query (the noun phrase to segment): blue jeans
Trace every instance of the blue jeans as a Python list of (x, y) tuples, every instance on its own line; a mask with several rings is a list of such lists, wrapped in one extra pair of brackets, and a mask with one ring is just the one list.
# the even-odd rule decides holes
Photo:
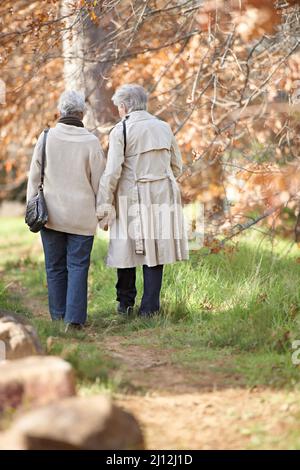
[(44, 249), (48, 288), (49, 309), (52, 320), (64, 319), (65, 323), (75, 323), (84, 324), (87, 317), (87, 290), (88, 272), (90, 264), (90, 256), (93, 244), (94, 237), (90, 236), (76, 235), (43, 228), (41, 234)]
[[(163, 265), (159, 265), (152, 267), (150, 267), (143, 265), (144, 290), (139, 311), (140, 314), (146, 316), (159, 311), (160, 307), (160, 293), (162, 285), (163, 271)], [(136, 267), (131, 268), (122, 268), (117, 269), (118, 280), (116, 285), (117, 295), (117, 301), (119, 301), (122, 306), (126, 308), (130, 306), (134, 306), (136, 294), (137, 294), (136, 285)]]

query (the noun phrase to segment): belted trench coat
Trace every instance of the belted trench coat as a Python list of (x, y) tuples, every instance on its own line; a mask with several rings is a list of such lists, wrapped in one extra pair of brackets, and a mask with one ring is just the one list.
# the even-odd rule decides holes
[(180, 191), (176, 179), (182, 173), (182, 158), (174, 136), (168, 124), (145, 111), (133, 111), (126, 117), (126, 148), (124, 153), (124, 141), (123, 124), (121, 120), (111, 131), (109, 139), (109, 148), (106, 167), (100, 181), (98, 201), (98, 214), (102, 228), (109, 219), (110, 231), (110, 240), (107, 259), (108, 266), (120, 268), (127, 268), (141, 265), (154, 266), (188, 259), (188, 246), (182, 208)]

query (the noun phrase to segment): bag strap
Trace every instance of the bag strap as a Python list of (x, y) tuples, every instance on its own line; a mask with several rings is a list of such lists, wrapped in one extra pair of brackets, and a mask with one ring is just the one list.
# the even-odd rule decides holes
[(123, 126), (123, 130), (124, 144), (124, 157), (125, 155), (127, 142), (126, 125), (126, 121), (129, 117), (130, 116), (125, 116), (125, 118), (122, 122)]
[(45, 166), (46, 152), (46, 144), (48, 133), (50, 129), (48, 128), (47, 127), (44, 131), (43, 142), (42, 149), (42, 153), (41, 172), (41, 178), (39, 186), (39, 189), (43, 189), (44, 181)]

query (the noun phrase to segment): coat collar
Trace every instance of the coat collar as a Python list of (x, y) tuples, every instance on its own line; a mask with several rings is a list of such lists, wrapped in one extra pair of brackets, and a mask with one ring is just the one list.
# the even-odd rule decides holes
[(55, 126), (55, 129), (61, 133), (63, 133), (69, 135), (90, 135), (90, 132), (85, 128), (69, 125), (61, 123), (57, 123)]
[(128, 114), (127, 121), (129, 123), (145, 120), (153, 119), (157, 119), (156, 117), (146, 111), (142, 110), (138, 111), (134, 111)]

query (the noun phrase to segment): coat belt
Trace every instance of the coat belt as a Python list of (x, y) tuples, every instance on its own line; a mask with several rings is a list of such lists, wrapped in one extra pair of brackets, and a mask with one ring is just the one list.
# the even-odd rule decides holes
[[(132, 201), (135, 205), (137, 209), (134, 227), (135, 249), (135, 253), (139, 255), (145, 255), (145, 248), (143, 236), (142, 223), (140, 202), (140, 198), (139, 185), (146, 182), (152, 182), (162, 180), (169, 179), (171, 185), (173, 197), (173, 204), (175, 205), (177, 202), (177, 190), (178, 192), (177, 184), (175, 178), (171, 175), (166, 175), (159, 177), (147, 177), (136, 179), (135, 182), (132, 193)], [(179, 235), (179, 227), (178, 212), (175, 208), (174, 213), (174, 229), (176, 256), (178, 260), (182, 259), (181, 247)]]

